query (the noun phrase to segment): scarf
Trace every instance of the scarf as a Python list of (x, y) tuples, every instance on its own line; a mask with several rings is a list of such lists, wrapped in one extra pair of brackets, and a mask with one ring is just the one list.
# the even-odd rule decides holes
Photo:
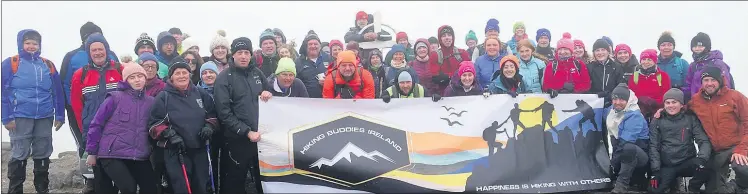
[(403, 62), (397, 63), (395, 60), (391, 60), (391, 66), (397, 69), (402, 69), (406, 67), (406, 65), (405, 61), (401, 61)]
[(428, 62), (429, 58), (429, 57), (428, 53), (425, 57), (416, 56), (416, 60), (420, 61), (421, 62)]
[[(465, 93), (466, 91), (466, 93), (472, 90), (474, 86), (472, 85), (471, 85), (467, 87), (466, 87), (463, 85), (462, 87)], [(462, 86), (462, 83), (461, 84)]]
[(653, 64), (653, 66), (647, 69), (640, 69), (640, 73), (646, 75), (651, 75), (656, 73), (657, 71), (656, 65), (655, 67)]
[(502, 73), (501, 72), (500, 77), (501, 81), (503, 85), (506, 89), (511, 91), (516, 92), (522, 79), (522, 76), (516, 72), (513, 78), (509, 78), (507, 77)]
[(542, 47), (538, 46), (536, 49), (536, 52), (543, 55), (549, 55), (553, 54), (553, 51), (550, 46), (548, 47)]
[(694, 53), (692, 56), (695, 62), (696, 61), (702, 61), (706, 60), (709, 55), (709, 51), (708, 53), (705, 49), (705, 51), (701, 51), (703, 52), (699, 54)]

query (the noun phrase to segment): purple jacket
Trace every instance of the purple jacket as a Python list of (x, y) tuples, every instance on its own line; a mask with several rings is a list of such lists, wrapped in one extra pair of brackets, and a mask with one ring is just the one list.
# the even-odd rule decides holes
[(157, 96), (165, 87), (167, 85), (159, 78), (155, 78), (146, 82), (145, 91), (146, 95), (153, 97)]
[(722, 74), (724, 78), (723, 84), (730, 88), (735, 88), (729, 84), (735, 83), (731, 81), (732, 77), (730, 73), (730, 68), (723, 60), (723, 55), (719, 50), (715, 50), (710, 52), (708, 58), (707, 56), (705, 60), (695, 61), (689, 66), (688, 73), (686, 77), (685, 84), (682, 89), (687, 96), (690, 96), (698, 92), (701, 87), (701, 75), (705, 69), (709, 66), (713, 66), (717, 67), (722, 70)]
[(118, 91), (113, 91), (108, 93), (106, 98), (96, 113), (90, 125), (87, 140), (86, 151), (91, 155), (96, 155), (100, 158), (110, 158), (136, 160), (148, 160), (150, 153), (150, 148), (147, 123), (150, 113), (150, 109), (154, 102), (154, 97), (145, 95), (144, 91), (139, 91), (133, 90), (129, 84), (123, 81), (118, 82)]

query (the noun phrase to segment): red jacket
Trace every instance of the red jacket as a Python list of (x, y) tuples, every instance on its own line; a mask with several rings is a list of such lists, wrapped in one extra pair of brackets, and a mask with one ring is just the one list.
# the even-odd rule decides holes
[[(354, 73), (353, 79), (349, 81), (345, 81), (339, 71), (334, 71), (335, 75), (335, 80), (333, 80), (333, 76), (331, 75), (326, 76), (325, 78), (323, 90), (323, 98), (328, 99), (340, 99), (340, 92), (335, 96), (336, 85), (341, 84), (346, 84), (355, 94), (354, 99), (375, 99), (375, 84), (372, 76), (369, 71), (359, 67)], [(363, 84), (363, 87), (360, 85)]]
[(697, 115), (702, 124), (705, 131), (709, 137), (715, 151), (722, 151), (734, 146), (733, 153), (737, 153), (743, 155), (748, 155), (748, 98), (738, 91), (723, 87), (715, 95), (708, 99), (703, 95), (703, 88), (696, 93), (688, 104), (689, 108)]
[[(660, 107), (662, 107), (664, 94), (671, 88), (671, 84), (669, 75), (667, 73), (656, 67), (658, 71), (654, 74), (647, 75), (640, 73), (634, 73), (628, 80), (628, 85), (631, 90), (634, 91), (635, 95), (640, 99), (644, 97), (648, 97), (653, 99), (657, 102)], [(638, 74), (638, 83), (635, 83), (635, 79), (634, 76)], [(659, 83), (657, 78), (659, 74), (660, 78)]]
[[(94, 68), (89, 64), (89, 68), (81, 68), (74, 72), (71, 81), (71, 105), (75, 115), (76, 119), (81, 130), (84, 130), (83, 119), (83, 108), (85, 103), (102, 103), (106, 95), (95, 95), (102, 90), (98, 87), (100, 78), (99, 71)], [(117, 82), (122, 81), (122, 76), (120, 72), (124, 69), (124, 65), (121, 65), (119, 71), (111, 67), (115, 66), (116, 62), (112, 60), (110, 62), (110, 67), (105, 73), (105, 77), (106, 91), (114, 91), (117, 87)], [(83, 70), (88, 69), (88, 71), (85, 78), (82, 78)], [(93, 112), (85, 114), (90, 114), (91, 119), (96, 110), (92, 110)]]
[[(552, 89), (558, 91), (562, 89), (564, 85), (567, 81), (571, 81), (574, 85), (574, 93), (583, 93), (589, 90), (591, 86), (590, 76), (585, 63), (583, 61), (579, 60), (574, 57), (571, 58), (564, 61), (557, 59), (558, 63), (557, 69), (554, 73), (552, 62), (548, 62), (544, 72), (542, 86), (543, 92)], [(577, 69), (573, 61), (576, 59), (579, 65), (579, 69)]]

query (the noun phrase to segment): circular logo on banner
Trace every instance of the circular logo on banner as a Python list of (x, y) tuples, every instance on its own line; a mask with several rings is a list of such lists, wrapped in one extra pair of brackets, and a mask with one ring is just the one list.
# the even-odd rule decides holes
[(407, 132), (384, 124), (364, 116), (351, 113), (347, 113), (339, 117), (321, 124), (310, 126), (306, 126), (290, 132), (291, 152), (293, 166), (295, 173), (345, 185), (355, 185), (363, 183), (400, 168), (410, 165), (408, 141)]

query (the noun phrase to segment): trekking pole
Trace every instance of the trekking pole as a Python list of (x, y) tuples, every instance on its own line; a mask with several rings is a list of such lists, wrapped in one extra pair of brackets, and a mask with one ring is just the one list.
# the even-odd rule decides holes
[(206, 140), (206, 147), (208, 159), (209, 165), (209, 175), (211, 183), (211, 188), (214, 193), (216, 191), (215, 188), (214, 178), (212, 166), (212, 161), (211, 157), (210, 144), (208, 140)]
[(183, 155), (182, 153), (179, 153), (178, 157), (181, 165), (182, 170), (186, 185), (188, 193), (188, 194), (192, 194), (189, 179), (187, 175), (187, 173), (184, 160)]

